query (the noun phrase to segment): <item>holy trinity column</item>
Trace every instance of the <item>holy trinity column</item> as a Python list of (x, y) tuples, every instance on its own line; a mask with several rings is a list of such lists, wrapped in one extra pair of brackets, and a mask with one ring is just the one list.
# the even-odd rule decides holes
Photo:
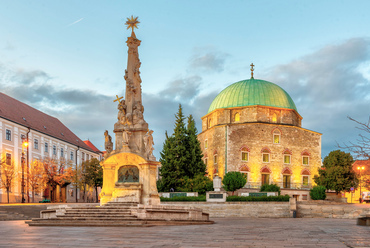
[[(119, 97), (113, 102), (118, 102), (118, 121), (114, 124), (115, 142), (115, 151), (112, 146), (109, 153), (128, 152), (136, 153), (146, 159), (154, 161), (156, 160), (153, 154), (153, 140), (152, 135), (153, 131), (148, 129), (148, 124), (144, 119), (144, 108), (142, 104), (142, 96), (140, 70), (141, 63), (139, 57), (138, 51), (141, 41), (137, 39), (133, 29), (138, 27), (137, 26), (139, 22), (137, 16), (135, 19), (132, 15), (131, 18), (127, 18), (127, 29), (132, 29), (131, 36), (127, 38), (128, 54), (127, 67), (124, 78), (126, 82), (125, 100), (123, 97)], [(106, 132), (106, 149), (108, 152), (107, 145), (107, 138), (108, 140), (108, 149), (109, 147), (109, 136)]]

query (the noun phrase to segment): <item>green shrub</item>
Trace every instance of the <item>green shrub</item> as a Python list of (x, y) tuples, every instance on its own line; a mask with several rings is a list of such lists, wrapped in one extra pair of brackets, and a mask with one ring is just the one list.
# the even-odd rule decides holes
[(275, 184), (265, 184), (261, 186), (260, 192), (278, 192), (278, 195), (280, 195), (280, 187)]
[(326, 188), (323, 186), (314, 186), (310, 191), (310, 196), (312, 200), (325, 200), (326, 198), (326, 192), (325, 194)]
[(222, 179), (223, 186), (226, 191), (230, 191), (234, 192), (234, 191), (239, 189), (243, 187), (246, 183), (246, 175), (239, 172), (232, 171), (225, 174), (223, 180)]
[(168, 198), (160, 197), (161, 202), (165, 202), (180, 201), (192, 201), (197, 202), (202, 201), (206, 201), (206, 197), (205, 195), (201, 195), (197, 197), (191, 196), (188, 197), (184, 196), (176, 196), (172, 198)]
[(199, 174), (192, 179), (185, 177), (181, 179), (179, 179), (179, 184), (182, 185), (177, 188), (178, 193), (179, 192), (197, 192), (201, 195), (205, 195), (207, 190), (208, 191), (213, 191), (213, 182), (207, 177), (203, 175)]
[(285, 196), (280, 195), (278, 196), (262, 196), (258, 197), (248, 196), (228, 196), (226, 200), (226, 201), (230, 202), (231, 201), (268, 201), (275, 201), (282, 202), (289, 201), (289, 195), (283, 195)]

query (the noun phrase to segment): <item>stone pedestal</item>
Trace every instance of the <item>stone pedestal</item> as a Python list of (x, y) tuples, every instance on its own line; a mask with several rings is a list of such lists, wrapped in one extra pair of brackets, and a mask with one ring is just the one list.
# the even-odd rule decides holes
[(210, 192), (206, 192), (206, 201), (209, 202), (226, 202), (227, 193), (226, 192), (216, 191), (208, 191)]
[(156, 176), (157, 166), (161, 163), (154, 161), (149, 161), (138, 155), (133, 153), (129, 153), (121, 152), (123, 153), (113, 154), (101, 162), (103, 169), (103, 186), (100, 195), (101, 198), (100, 203), (103, 205), (111, 201), (118, 202), (135, 202), (147, 205), (156, 205), (160, 204), (160, 201), (156, 185)]

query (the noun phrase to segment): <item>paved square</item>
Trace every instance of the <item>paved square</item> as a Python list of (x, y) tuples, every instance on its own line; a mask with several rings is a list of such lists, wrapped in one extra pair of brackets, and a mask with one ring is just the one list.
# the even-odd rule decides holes
[(340, 219), (325, 219), (317, 218), (309, 219), (299, 218), (295, 219), (289, 218), (274, 219), (260, 218), (212, 218), (216, 223), (212, 225), (174, 226), (146, 227), (142, 228), (134, 227), (44, 227), (30, 227), (22, 221), (0, 221), (0, 247), (331, 247), (335, 248), (346, 247), (370, 247), (370, 228), (365, 226), (356, 226), (356, 220)]

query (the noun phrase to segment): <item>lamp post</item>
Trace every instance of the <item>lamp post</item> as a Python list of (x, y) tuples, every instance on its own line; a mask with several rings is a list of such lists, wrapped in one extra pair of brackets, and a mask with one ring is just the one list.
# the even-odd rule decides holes
[(21, 189), (22, 197), (22, 203), (25, 203), (24, 192), (25, 194), (25, 189), (24, 185), (25, 187), (24, 178), (24, 173), (25, 159), (26, 161), (25, 155), (24, 148), (28, 147), (28, 142), (24, 140), (22, 143), (22, 155), (21, 159), (22, 173)]
[(361, 183), (362, 175), (362, 171), (366, 168), (364, 166), (360, 167), (360, 166), (356, 168), (359, 170), (360, 174), (360, 197), (359, 201), (361, 204), (362, 196)]

